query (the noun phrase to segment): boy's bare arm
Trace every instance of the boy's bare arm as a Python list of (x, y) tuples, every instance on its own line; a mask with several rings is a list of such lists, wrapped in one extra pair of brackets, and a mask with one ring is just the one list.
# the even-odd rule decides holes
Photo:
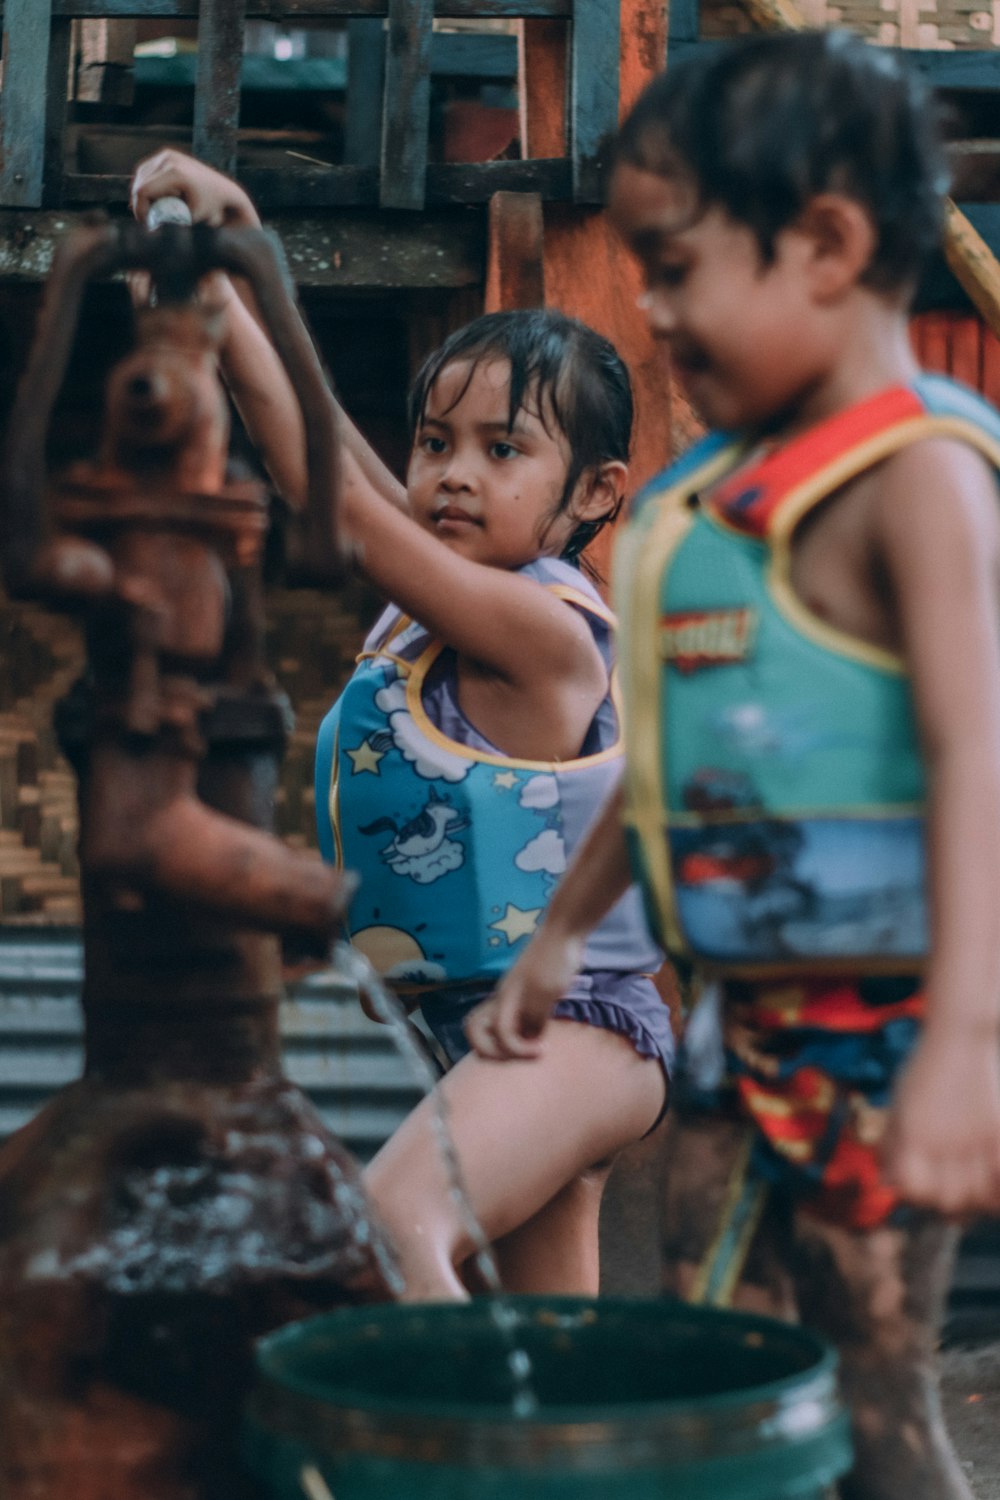
[(884, 467), (885, 486), (878, 505), (877, 540), (887, 565), (911, 673), (928, 774), (928, 827), (931, 954), (926, 977), (927, 1013), (921, 1039), (899, 1083), (892, 1108), (884, 1155), (890, 1176), (906, 1199), (951, 1215), (1000, 1210), (1000, 876), (1000, 508), (994, 479), (982, 458), (957, 444), (937, 439), (905, 451)]
[[(216, 294), (226, 303), (226, 331), (220, 355), (223, 373), (242, 419), (279, 493), (296, 510), (306, 503), (305, 439), (300, 408), (283, 366), (259, 320), (250, 288), (221, 276), (216, 280)], [(134, 173), (131, 198), (134, 214), (144, 220), (153, 201), (166, 197), (180, 197), (187, 203), (194, 220), (218, 226), (260, 228), (260, 219), (249, 196), (236, 182), (184, 153), (168, 148), (143, 161)], [(341, 438), (370, 483), (385, 499), (406, 510), (406, 490), (380, 459), (357, 428), (338, 405)]]
[(472, 1011), (465, 1025), (469, 1040), (479, 1055), (497, 1060), (536, 1057), (543, 1051), (542, 1032), (554, 1006), (566, 993), (581, 967), (586, 936), (625, 893), (632, 879), (623, 826), (623, 789), (619, 783), (576, 851), (550, 903), (540, 928), (492, 997)]

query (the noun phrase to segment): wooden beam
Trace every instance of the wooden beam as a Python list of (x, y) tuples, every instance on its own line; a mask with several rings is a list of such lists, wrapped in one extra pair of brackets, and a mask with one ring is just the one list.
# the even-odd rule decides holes
[(431, 40), (431, 74), (507, 81), (516, 79), (518, 69), (517, 40), (514, 35), (501, 33), (435, 32)]
[(574, 0), (571, 40), (569, 94), (569, 129), (575, 202), (602, 203), (605, 158), (608, 145), (618, 123), (620, 48), (619, 5), (612, 0)]
[[(89, 17), (125, 17), (179, 19), (197, 19), (200, 8), (199, 0), (52, 0), (52, 14), (74, 18)], [(387, 17), (389, 0), (248, 0), (247, 17), (292, 22), (302, 19), (355, 16)], [(490, 14), (496, 18), (545, 17), (570, 17), (573, 0), (490, 0)], [(482, 0), (439, 0), (434, 12), (441, 18), (481, 19), (483, 14)]]
[(433, 163), (427, 168), (427, 201), (437, 204), (454, 203), (481, 203), (489, 200), (494, 193), (501, 191), (524, 193), (538, 192), (547, 200), (569, 198), (571, 191), (570, 163), (565, 157), (551, 160), (499, 160), (483, 163)]
[[(892, 47), (892, 51), (902, 57), (910, 67), (922, 75), (930, 87), (951, 92), (1000, 90), (1000, 49), (948, 51), (935, 48), (917, 49)], [(676, 35), (670, 30), (670, 55), (675, 61), (687, 55), (694, 48), (701, 50), (718, 49), (721, 44), (719, 39), (701, 40), (684, 34)]]
[(347, 22), (348, 56), (344, 158), (347, 163), (368, 167), (377, 167), (380, 155), (385, 75), (385, 42), (381, 20), (371, 18), (353, 18)]
[(424, 205), (430, 109), (430, 57), (434, 7), (433, 0), (389, 0), (380, 179), (380, 201), (383, 208), (420, 209)]
[(700, 39), (700, 0), (670, 0), (668, 25), (669, 29), (669, 40), (668, 45), (671, 50), (695, 43)]
[(923, 75), (927, 83), (937, 89), (960, 90), (1000, 90), (1000, 50), (943, 51), (935, 49), (900, 49), (908, 64)]
[(72, 40), (72, 22), (67, 18), (53, 17), (50, 30), (44, 91), (43, 185), (42, 204), (47, 207), (57, 205), (61, 200), (66, 130), (69, 112), (70, 72)]
[[(240, 170), (239, 179), (263, 211), (369, 207), (379, 203), (377, 169), (357, 166), (304, 167), (296, 166), (246, 167)], [(483, 163), (431, 163), (427, 169), (426, 202), (434, 206), (485, 204), (497, 191), (538, 192), (548, 201), (571, 197), (570, 163), (564, 158), (550, 160), (500, 160)], [(129, 200), (130, 176), (123, 174), (67, 173), (63, 180), (63, 202), (68, 206), (124, 204)]]
[(498, 192), (489, 201), (487, 270), (484, 297), (484, 311), (489, 312), (508, 309), (541, 307), (545, 304), (543, 207), (540, 194)]
[(221, 171), (231, 174), (235, 170), (237, 134), (240, 108), (240, 72), (242, 61), (245, 24), (246, 0), (203, 0), (199, 12), (197, 65), (195, 89), (193, 151), (198, 158)]
[(6, 0), (4, 19), (4, 69), (0, 119), (0, 205), (38, 207), (42, 204), (45, 160), (45, 118), (52, 23), (47, 4), (34, 0)]
[[(281, 239), (295, 281), (302, 287), (333, 290), (401, 290), (479, 288), (482, 284), (486, 254), (486, 216), (461, 209), (426, 213), (420, 216), (386, 215), (374, 210), (330, 213), (323, 216), (277, 215), (267, 221)], [(83, 216), (75, 212), (0, 210), (0, 282), (42, 283), (48, 276), (56, 247)]]
[(1000, 263), (984, 239), (979, 235), (967, 217), (950, 198), (947, 202), (944, 250), (948, 267), (993, 333), (1000, 334)]

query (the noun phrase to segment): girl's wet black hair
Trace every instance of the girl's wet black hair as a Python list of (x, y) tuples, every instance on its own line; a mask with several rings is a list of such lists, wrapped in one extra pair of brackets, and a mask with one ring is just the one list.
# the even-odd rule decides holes
[(872, 47), (849, 33), (837, 30), (744, 37), (675, 64), (646, 88), (620, 131), (613, 158), (661, 175), (691, 177), (703, 207), (718, 205), (754, 231), (766, 263), (773, 259), (775, 234), (795, 221), (811, 197), (828, 190), (843, 193), (865, 206), (877, 230), (877, 244), (863, 281), (881, 291), (910, 290), (928, 255), (940, 242), (947, 177), (935, 103), (920, 81), (890, 50)]
[[(456, 361), (469, 362), (468, 376), (457, 404), (478, 366), (500, 360), (510, 362), (508, 430), (512, 429), (519, 412), (528, 402), (551, 433), (553, 422), (566, 438), (571, 453), (563, 492), (550, 520), (565, 511), (581, 477), (609, 460), (628, 462), (633, 421), (633, 397), (628, 371), (611, 343), (589, 327), (552, 309), (506, 311), (484, 315), (452, 334), (425, 362), (415, 378), (409, 397), (409, 425), (414, 435), (422, 422), (429, 393), (445, 367)], [(596, 535), (619, 514), (621, 498), (603, 516), (578, 523), (561, 555), (574, 562)]]

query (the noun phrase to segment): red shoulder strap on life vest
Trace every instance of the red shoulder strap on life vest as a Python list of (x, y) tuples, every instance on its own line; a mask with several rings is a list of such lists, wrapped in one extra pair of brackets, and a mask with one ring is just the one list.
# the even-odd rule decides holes
[(774, 511), (792, 490), (853, 449), (903, 421), (924, 415), (925, 408), (915, 393), (906, 386), (894, 386), (831, 416), (725, 479), (710, 497), (709, 507), (729, 525), (751, 535), (765, 537)]

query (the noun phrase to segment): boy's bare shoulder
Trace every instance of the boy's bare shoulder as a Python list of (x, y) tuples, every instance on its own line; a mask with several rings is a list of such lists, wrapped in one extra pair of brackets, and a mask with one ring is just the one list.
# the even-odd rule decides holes
[(878, 532), (892, 551), (908, 552), (914, 547), (971, 545), (1000, 553), (1000, 490), (997, 473), (985, 456), (966, 442), (946, 436), (930, 436), (914, 442), (882, 462), (872, 474), (873, 518)]

